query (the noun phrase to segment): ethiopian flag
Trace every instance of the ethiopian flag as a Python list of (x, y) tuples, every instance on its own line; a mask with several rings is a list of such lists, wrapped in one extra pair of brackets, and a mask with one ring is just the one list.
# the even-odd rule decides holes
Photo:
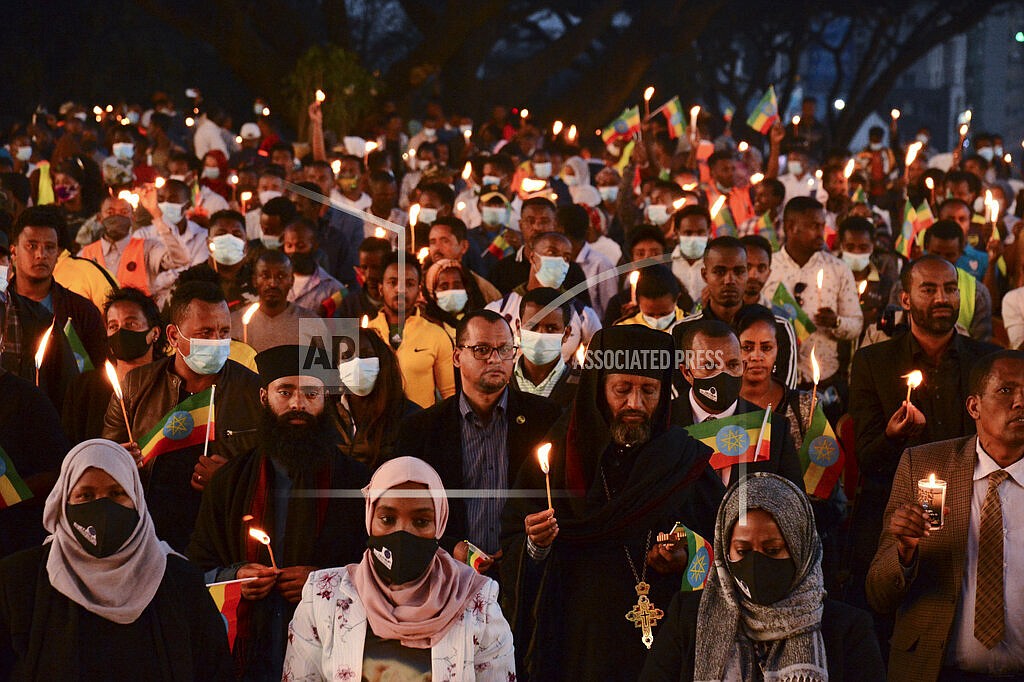
[(915, 225), (917, 221), (916, 211), (908, 199), (905, 203), (903, 214), (903, 222), (901, 232), (896, 241), (895, 247), (898, 252), (905, 257), (909, 258), (911, 254), (912, 242), (915, 232)]
[(855, 204), (861, 204), (859, 203), (867, 204), (868, 200), (867, 196), (862, 186), (858, 186), (854, 192), (852, 196), (851, 202)]
[(205, 443), (208, 423), (211, 441), (214, 437), (212, 395), (212, 387), (188, 398), (170, 410), (139, 443), (144, 463), (162, 454)]
[[(724, 469), (736, 464), (767, 460), (769, 456), (771, 429), (770, 419), (765, 423), (765, 410), (735, 415), (731, 417), (706, 421), (686, 427), (691, 436), (712, 448), (714, 452), (710, 459), (711, 466), (716, 470)], [(763, 422), (765, 427), (760, 443), (758, 439)]]
[(91, 359), (73, 325), (69, 317), (63, 329), (64, 334), (67, 338), (75, 360), (79, 374), (95, 369)]
[(470, 542), (466, 541), (468, 548), (466, 563), (476, 571), (482, 573), (481, 569), (482, 563), (490, 558), (486, 554)]
[(635, 132), (639, 132), (641, 127), (639, 109), (636, 105), (633, 107), (625, 110), (602, 131), (602, 139), (606, 144), (621, 138), (630, 138)]
[(930, 226), (936, 222), (935, 218), (927, 201), (923, 201), (921, 205), (917, 208), (915, 215), (914, 230), (914, 238), (923, 248), (923, 234)]
[(781, 249), (776, 229), (769, 212), (765, 212), (758, 219), (755, 224), (754, 229), (755, 234), (761, 236), (769, 241), (773, 252), (777, 252)]
[(0, 509), (8, 508), (33, 497), (33, 494), (20, 476), (6, 452), (0, 446)]
[(685, 132), (685, 125), (683, 117), (683, 108), (677, 95), (668, 102), (660, 107), (655, 113), (660, 113), (667, 119), (668, 131), (670, 138), (675, 139), (682, 137)]
[(499, 260), (514, 253), (515, 249), (509, 243), (501, 233), (497, 236), (487, 248), (486, 251)]
[(794, 327), (798, 342), (802, 342), (815, 331), (816, 327), (809, 317), (792, 296), (784, 284), (780, 282), (772, 298), (772, 303), (782, 309), (784, 315), (789, 318)]
[(242, 583), (247, 582), (256, 578), (248, 578), (210, 584), (206, 586), (219, 611), (227, 632), (230, 647), (232, 650), (237, 634), (237, 611), (241, 598), (241, 589)]
[(774, 86), (771, 84), (751, 113), (747, 120), (749, 126), (763, 135), (767, 135), (772, 126), (775, 122), (779, 120), (777, 98), (774, 90)]
[(832, 428), (823, 411), (820, 402), (815, 407), (810, 426), (805, 435), (799, 454), (804, 470), (804, 485), (806, 493), (821, 499), (829, 498), (842, 472), (844, 461), (844, 454)]
[(669, 534), (659, 534), (658, 542), (686, 542), (688, 562), (681, 585), (681, 591), (686, 592), (700, 591), (704, 588), (714, 562), (713, 546), (705, 539), (678, 521)]
[(714, 237), (731, 236), (736, 236), (736, 224), (727, 200), (718, 212), (712, 218)]

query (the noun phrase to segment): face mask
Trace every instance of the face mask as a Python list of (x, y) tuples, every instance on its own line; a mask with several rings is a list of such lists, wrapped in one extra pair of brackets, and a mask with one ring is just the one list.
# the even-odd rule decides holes
[(261, 205), (265, 205), (273, 199), (284, 195), (282, 192), (274, 190), (266, 190), (258, 192), (258, 198)]
[(80, 121), (84, 122), (87, 118), (87, 114), (84, 112), (79, 112), (74, 114), (74, 118), (78, 119)]
[(339, 364), (339, 373), (341, 384), (354, 395), (362, 397), (369, 395), (373, 389), (380, 370), (380, 362), (378, 357), (362, 358), (357, 357)]
[(555, 333), (542, 333), (525, 329), (520, 331), (521, 345), (524, 357), (534, 365), (545, 365), (554, 361), (561, 355), (563, 334)]
[(923, 134), (918, 134), (915, 139), (920, 142), (924, 145), (927, 145), (930, 141), (928, 136)]
[(137, 510), (125, 507), (106, 496), (88, 502), (77, 504), (65, 503), (65, 515), (79, 544), (91, 555), (97, 558), (109, 557), (117, 552), (129, 539), (138, 525), (140, 517)]
[(164, 222), (170, 225), (178, 225), (182, 220), (185, 203), (160, 202), (158, 205)]
[(749, 551), (738, 561), (728, 560), (729, 569), (737, 585), (750, 601), (762, 605), (774, 604), (789, 594), (796, 574), (796, 565), (792, 558), (775, 559), (757, 551)]
[(140, 120), (140, 116), (139, 112), (135, 111), (130, 111), (127, 113), (127, 117), (131, 125), (138, 125)]
[(646, 314), (642, 314), (642, 317), (646, 324), (652, 328), (658, 330), (667, 330), (675, 320), (675, 313), (673, 312), (664, 316), (658, 317), (650, 316)]
[(280, 248), (282, 243), (280, 237), (271, 235), (262, 235), (261, 240), (262, 244), (268, 249), (275, 250)]
[(420, 171), (424, 171), (430, 168), (432, 164), (431, 160), (423, 159), (417, 159), (417, 166)]
[(177, 175), (173, 174), (169, 176), (169, 179), (187, 183), (187, 175)]
[(802, 162), (798, 161), (791, 161), (787, 164), (789, 170), (791, 174), (795, 176), (799, 176), (803, 174), (804, 168)]
[(131, 160), (134, 155), (134, 143), (114, 143), (112, 146), (112, 153), (117, 159), (126, 160)]
[(654, 204), (649, 206), (644, 210), (649, 223), (656, 226), (663, 226), (668, 220), (670, 215), (667, 207), (660, 204)]
[(129, 234), (131, 227), (131, 218), (124, 216), (115, 215), (104, 218), (102, 222), (106, 235), (115, 241), (119, 241)]
[(701, 258), (705, 252), (708, 241), (708, 237), (704, 236), (679, 236), (679, 247), (680, 251), (686, 258), (695, 260)]
[(869, 144), (869, 148), (873, 151), (879, 151), (883, 148), (883, 144), (880, 142), (872, 142)]
[(436, 135), (436, 128), (425, 127), (421, 130), (428, 139), (433, 139)]
[(263, 104), (259, 102), (255, 102), (253, 106), (253, 111), (256, 116), (261, 116), (264, 108)]
[(202, 169), (201, 177), (204, 178), (214, 180), (220, 177), (220, 167), (211, 167), (207, 166)]
[(579, 181), (578, 176), (572, 175), (564, 175), (563, 180), (568, 187), (573, 187), (579, 185)]
[(293, 269), (297, 274), (304, 275), (312, 275), (316, 269), (317, 265), (312, 253), (292, 253), (289, 257), (292, 262)]
[(868, 267), (870, 263), (870, 253), (864, 254), (856, 254), (844, 252), (841, 255), (843, 260), (850, 268), (854, 272), (858, 272), (862, 271)]
[(993, 148), (989, 147), (985, 147), (977, 150), (978, 155), (987, 161), (991, 161), (994, 156), (994, 152)]
[(486, 224), (495, 226), (499, 225), (504, 226), (508, 224), (508, 209), (501, 207), (492, 207), (486, 206), (482, 208), (482, 221)]
[(191, 370), (201, 375), (212, 375), (220, 372), (227, 360), (230, 352), (230, 339), (190, 339), (190, 352), (187, 356), (182, 354), (184, 361)]
[(417, 224), (431, 224), (436, 221), (438, 212), (437, 209), (431, 208), (421, 208), (417, 220)]
[(437, 540), (414, 535), (406, 531), (398, 531), (382, 536), (372, 536), (368, 538), (367, 543), (371, 556), (374, 570), (383, 581), (393, 585), (402, 585), (413, 581), (424, 575), (432, 562), (438, 548)]
[(31, 146), (21, 146), (23, 147), (18, 147), (15, 154), (17, 159), (24, 162), (29, 161), (32, 155), (33, 150)]
[(549, 179), (552, 173), (552, 163), (548, 162), (544, 163), (533, 163), (534, 176), (539, 179)]
[(456, 290), (437, 291), (436, 294), (437, 303), (440, 308), (448, 313), (455, 314), (463, 310), (468, 300), (468, 295), (466, 290), (462, 289), (454, 289)]
[(1001, 159), (1004, 155), (1004, 151), (1003, 147), (999, 145), (995, 145), (993, 148), (993, 153), (994, 157)]
[(496, 176), (490, 175), (485, 175), (482, 179), (483, 186), (500, 186), (500, 178)]
[(738, 399), (742, 383), (742, 376), (734, 376), (723, 370), (716, 375), (706, 378), (694, 378), (692, 385), (695, 393), (704, 405), (710, 407), (710, 412), (718, 413), (728, 408)]
[(619, 190), (618, 186), (605, 186), (603, 187), (598, 187), (598, 191), (603, 201), (607, 203), (614, 203), (617, 199)]
[(543, 286), (557, 289), (561, 286), (570, 267), (569, 263), (561, 257), (553, 256), (540, 256), (540, 266), (536, 273), (536, 277), (539, 283)]
[(127, 361), (133, 361), (143, 356), (151, 348), (148, 339), (150, 330), (138, 331), (121, 328), (116, 332), (107, 337), (109, 347), (113, 356), (118, 360)]
[(55, 188), (55, 192), (57, 199), (63, 202), (71, 200), (78, 195), (78, 188), (73, 188), (67, 185), (57, 185)]
[(218, 264), (229, 266), (237, 264), (244, 258), (246, 242), (243, 240), (231, 234), (222, 234), (211, 239), (211, 244), (210, 248), (214, 259)]

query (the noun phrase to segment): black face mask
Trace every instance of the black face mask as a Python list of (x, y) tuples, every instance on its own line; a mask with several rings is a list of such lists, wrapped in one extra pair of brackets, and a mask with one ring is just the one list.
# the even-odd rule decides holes
[(121, 327), (118, 331), (108, 337), (108, 345), (114, 358), (124, 361), (132, 361), (144, 355), (150, 348), (147, 338), (150, 330), (140, 331), (129, 330)]
[(756, 551), (749, 551), (738, 561), (728, 561), (729, 568), (738, 586), (751, 602), (762, 605), (770, 605), (786, 597), (792, 588), (796, 573), (796, 565), (791, 557), (776, 559)]
[(717, 413), (725, 410), (738, 399), (742, 384), (742, 376), (734, 376), (723, 370), (711, 377), (705, 378), (694, 378), (692, 385), (696, 395), (702, 404), (711, 408), (712, 412)]
[(130, 233), (132, 222), (130, 217), (125, 216), (113, 215), (103, 219), (102, 222), (106, 234), (116, 240), (122, 239)]
[(392, 585), (401, 585), (418, 579), (426, 572), (438, 548), (438, 543), (436, 539), (417, 536), (405, 531), (397, 531), (386, 535), (369, 537), (367, 543), (371, 553), (374, 569), (382, 580)]
[(65, 505), (65, 514), (79, 543), (88, 553), (97, 558), (107, 557), (117, 552), (133, 533), (139, 522), (139, 515), (137, 510), (122, 506), (110, 498), (104, 497), (85, 503)]
[(312, 253), (294, 253), (289, 256), (292, 263), (293, 268), (296, 273), (303, 275), (312, 275), (316, 269), (316, 263)]

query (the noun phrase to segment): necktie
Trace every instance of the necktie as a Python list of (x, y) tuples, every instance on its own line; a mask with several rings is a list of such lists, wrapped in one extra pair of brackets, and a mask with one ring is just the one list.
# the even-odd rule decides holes
[(974, 633), (975, 638), (990, 650), (1004, 639), (1005, 627), (1005, 600), (1003, 579), (1004, 567), (1003, 538), (1003, 519), (998, 487), (1010, 474), (1001, 469), (988, 475), (988, 489), (982, 508), (979, 537)]

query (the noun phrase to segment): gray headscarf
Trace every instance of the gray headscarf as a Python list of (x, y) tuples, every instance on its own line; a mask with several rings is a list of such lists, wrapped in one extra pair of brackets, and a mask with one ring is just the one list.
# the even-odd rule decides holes
[[(717, 515), (714, 543), (715, 570), (710, 576), (701, 600), (697, 623), (695, 653), (695, 681), (765, 679), (769, 682), (816, 682), (828, 679), (825, 649), (820, 628), (825, 593), (821, 568), (822, 548), (816, 530), (811, 506), (804, 492), (790, 481), (770, 473), (756, 473), (741, 479), (727, 491)], [(764, 510), (774, 517), (796, 566), (795, 581), (788, 596), (768, 606), (753, 603), (739, 590), (728, 566), (729, 540), (739, 516), (741, 489), (745, 489), (747, 508)]]
[[(81, 443), (72, 449), (63, 460), (58, 480), (44, 504), (43, 525), (50, 534), (46, 540), (51, 546), (46, 566), (51, 585), (59, 592), (89, 611), (115, 623), (129, 624), (134, 622), (151, 601), (164, 576), (167, 555), (174, 550), (157, 538), (152, 519), (148, 513), (139, 474), (133, 458), (123, 447), (109, 440), (93, 439)], [(103, 470), (120, 484), (131, 499), (139, 516), (138, 525), (123, 546), (116, 553), (104, 558), (96, 558), (85, 551), (76, 538), (65, 514), (65, 505), (73, 488), (86, 470), (91, 467)]]

